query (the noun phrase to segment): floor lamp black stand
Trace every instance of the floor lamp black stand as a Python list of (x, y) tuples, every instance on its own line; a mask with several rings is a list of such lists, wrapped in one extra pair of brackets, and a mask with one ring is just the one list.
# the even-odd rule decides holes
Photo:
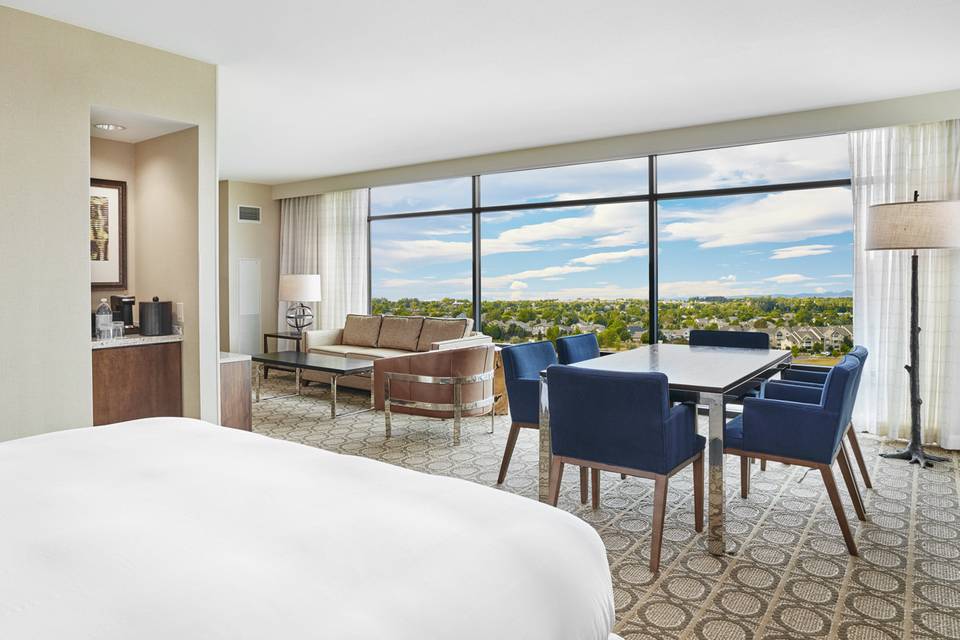
[(945, 249), (960, 246), (960, 201), (919, 201), (919, 193), (915, 190), (912, 202), (878, 205), (870, 207), (866, 228), (866, 250), (884, 250), (911, 249), (910, 334), (909, 356), (910, 362), (905, 368), (909, 375), (911, 420), (910, 440), (906, 448), (896, 452), (880, 454), (884, 457), (906, 460), (924, 467), (931, 466), (933, 462), (942, 462), (948, 459), (925, 452), (922, 445), (921, 412), (922, 401), (920, 397), (919, 378), (919, 304), (918, 249)]

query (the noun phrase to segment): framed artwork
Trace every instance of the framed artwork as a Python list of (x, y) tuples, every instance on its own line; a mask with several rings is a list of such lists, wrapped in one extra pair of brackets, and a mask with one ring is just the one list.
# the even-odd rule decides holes
[(89, 234), (91, 285), (92, 289), (126, 289), (126, 211), (127, 201), (126, 182), (92, 178), (90, 182), (89, 217)]

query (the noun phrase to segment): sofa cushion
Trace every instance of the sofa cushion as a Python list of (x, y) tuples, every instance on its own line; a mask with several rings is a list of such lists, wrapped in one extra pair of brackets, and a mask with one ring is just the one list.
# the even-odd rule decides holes
[(346, 320), (343, 331), (341, 341), (345, 345), (350, 345), (370, 347), (376, 347), (381, 327), (382, 316), (376, 315), (370, 315), (348, 314)]
[(410, 351), (416, 350), (424, 319), (420, 316), (405, 317), (401, 316), (384, 316), (380, 331), (379, 340), (376, 346), (384, 348), (400, 349)]
[(403, 350), (372, 347), (363, 347), (352, 345), (319, 345), (310, 349), (310, 353), (314, 354), (370, 360), (400, 356), (409, 354), (410, 352)]
[(424, 318), (416, 350), (420, 352), (430, 351), (431, 343), (464, 338), (472, 321), (465, 318)]

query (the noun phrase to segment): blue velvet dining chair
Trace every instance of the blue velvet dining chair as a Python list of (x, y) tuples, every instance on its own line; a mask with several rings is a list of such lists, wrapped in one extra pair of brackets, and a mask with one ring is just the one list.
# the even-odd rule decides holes
[(600, 357), (601, 355), (598, 340), (596, 334), (590, 333), (577, 335), (560, 337), (556, 341), (559, 363), (566, 365)]
[(763, 332), (731, 331), (705, 330), (691, 330), (689, 336), (689, 346), (706, 346), (735, 348), (768, 349), (770, 345), (770, 336)]
[[(558, 362), (557, 354), (550, 340), (506, 346), (501, 351), (505, 384), (511, 418), (511, 425), (498, 477), (497, 484), (502, 484), (505, 479), (521, 428), (539, 429), (539, 383), (541, 371)], [(587, 467), (580, 470), (581, 494), (581, 502), (587, 502)]]
[[(830, 371), (830, 367), (811, 365), (792, 365), (791, 367), (781, 372), (781, 382), (797, 386), (810, 386), (818, 388), (822, 388)], [(872, 482), (859, 443), (855, 429), (851, 427), (847, 432), (847, 435), (852, 451), (867, 490), (872, 488)], [(857, 345), (847, 354), (857, 358), (861, 365), (855, 384), (858, 391), (863, 369), (866, 363), (869, 352), (865, 347)], [(770, 380), (770, 390), (778, 389), (781, 385)]]
[(603, 470), (655, 480), (653, 523), (649, 568), (655, 573), (659, 567), (669, 478), (688, 465), (693, 464), (695, 529), (700, 532), (703, 526), (703, 452), (706, 438), (697, 434), (695, 408), (689, 404), (670, 405), (667, 376), (657, 372), (615, 372), (559, 365), (547, 368), (552, 456), (550, 475), (549, 502), (557, 505), (564, 465), (572, 464), (591, 468), (594, 507), (599, 504), (599, 471)]
[(745, 399), (743, 414), (725, 425), (724, 452), (741, 457), (741, 495), (745, 497), (749, 490), (749, 460), (753, 458), (766, 459), (818, 469), (822, 477), (850, 555), (857, 556), (858, 552), (840, 499), (832, 469), (833, 462), (837, 461), (859, 520), (866, 520), (866, 514), (843, 443), (844, 434), (849, 429), (852, 410), (856, 397), (858, 375), (862, 365), (856, 357), (846, 356), (829, 373), (822, 388), (776, 383), (764, 385), (763, 397)]

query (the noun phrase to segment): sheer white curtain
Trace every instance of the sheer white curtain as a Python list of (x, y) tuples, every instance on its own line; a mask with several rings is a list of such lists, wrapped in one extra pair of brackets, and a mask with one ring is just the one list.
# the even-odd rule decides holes
[[(909, 360), (910, 251), (863, 251), (868, 206), (876, 204), (911, 200), (914, 189), (919, 191), (921, 200), (960, 199), (960, 120), (861, 131), (850, 134), (855, 240), (854, 332), (857, 342), (869, 348), (870, 354), (862, 381), (854, 417), (855, 428), (868, 430), (890, 438), (908, 438), (910, 422), (908, 378), (904, 366)], [(919, 262), (920, 379), (923, 437), (924, 443), (937, 443), (946, 448), (960, 449), (960, 250), (921, 250)]]
[[(321, 278), (323, 301), (312, 304), (315, 319), (311, 329), (325, 329), (341, 327), (348, 313), (365, 313), (367, 309), (368, 291), (367, 190), (363, 189), (281, 200), (280, 274), (319, 274)], [(285, 315), (288, 307), (287, 302), (280, 301), (278, 311), (278, 327), (286, 327)]]

